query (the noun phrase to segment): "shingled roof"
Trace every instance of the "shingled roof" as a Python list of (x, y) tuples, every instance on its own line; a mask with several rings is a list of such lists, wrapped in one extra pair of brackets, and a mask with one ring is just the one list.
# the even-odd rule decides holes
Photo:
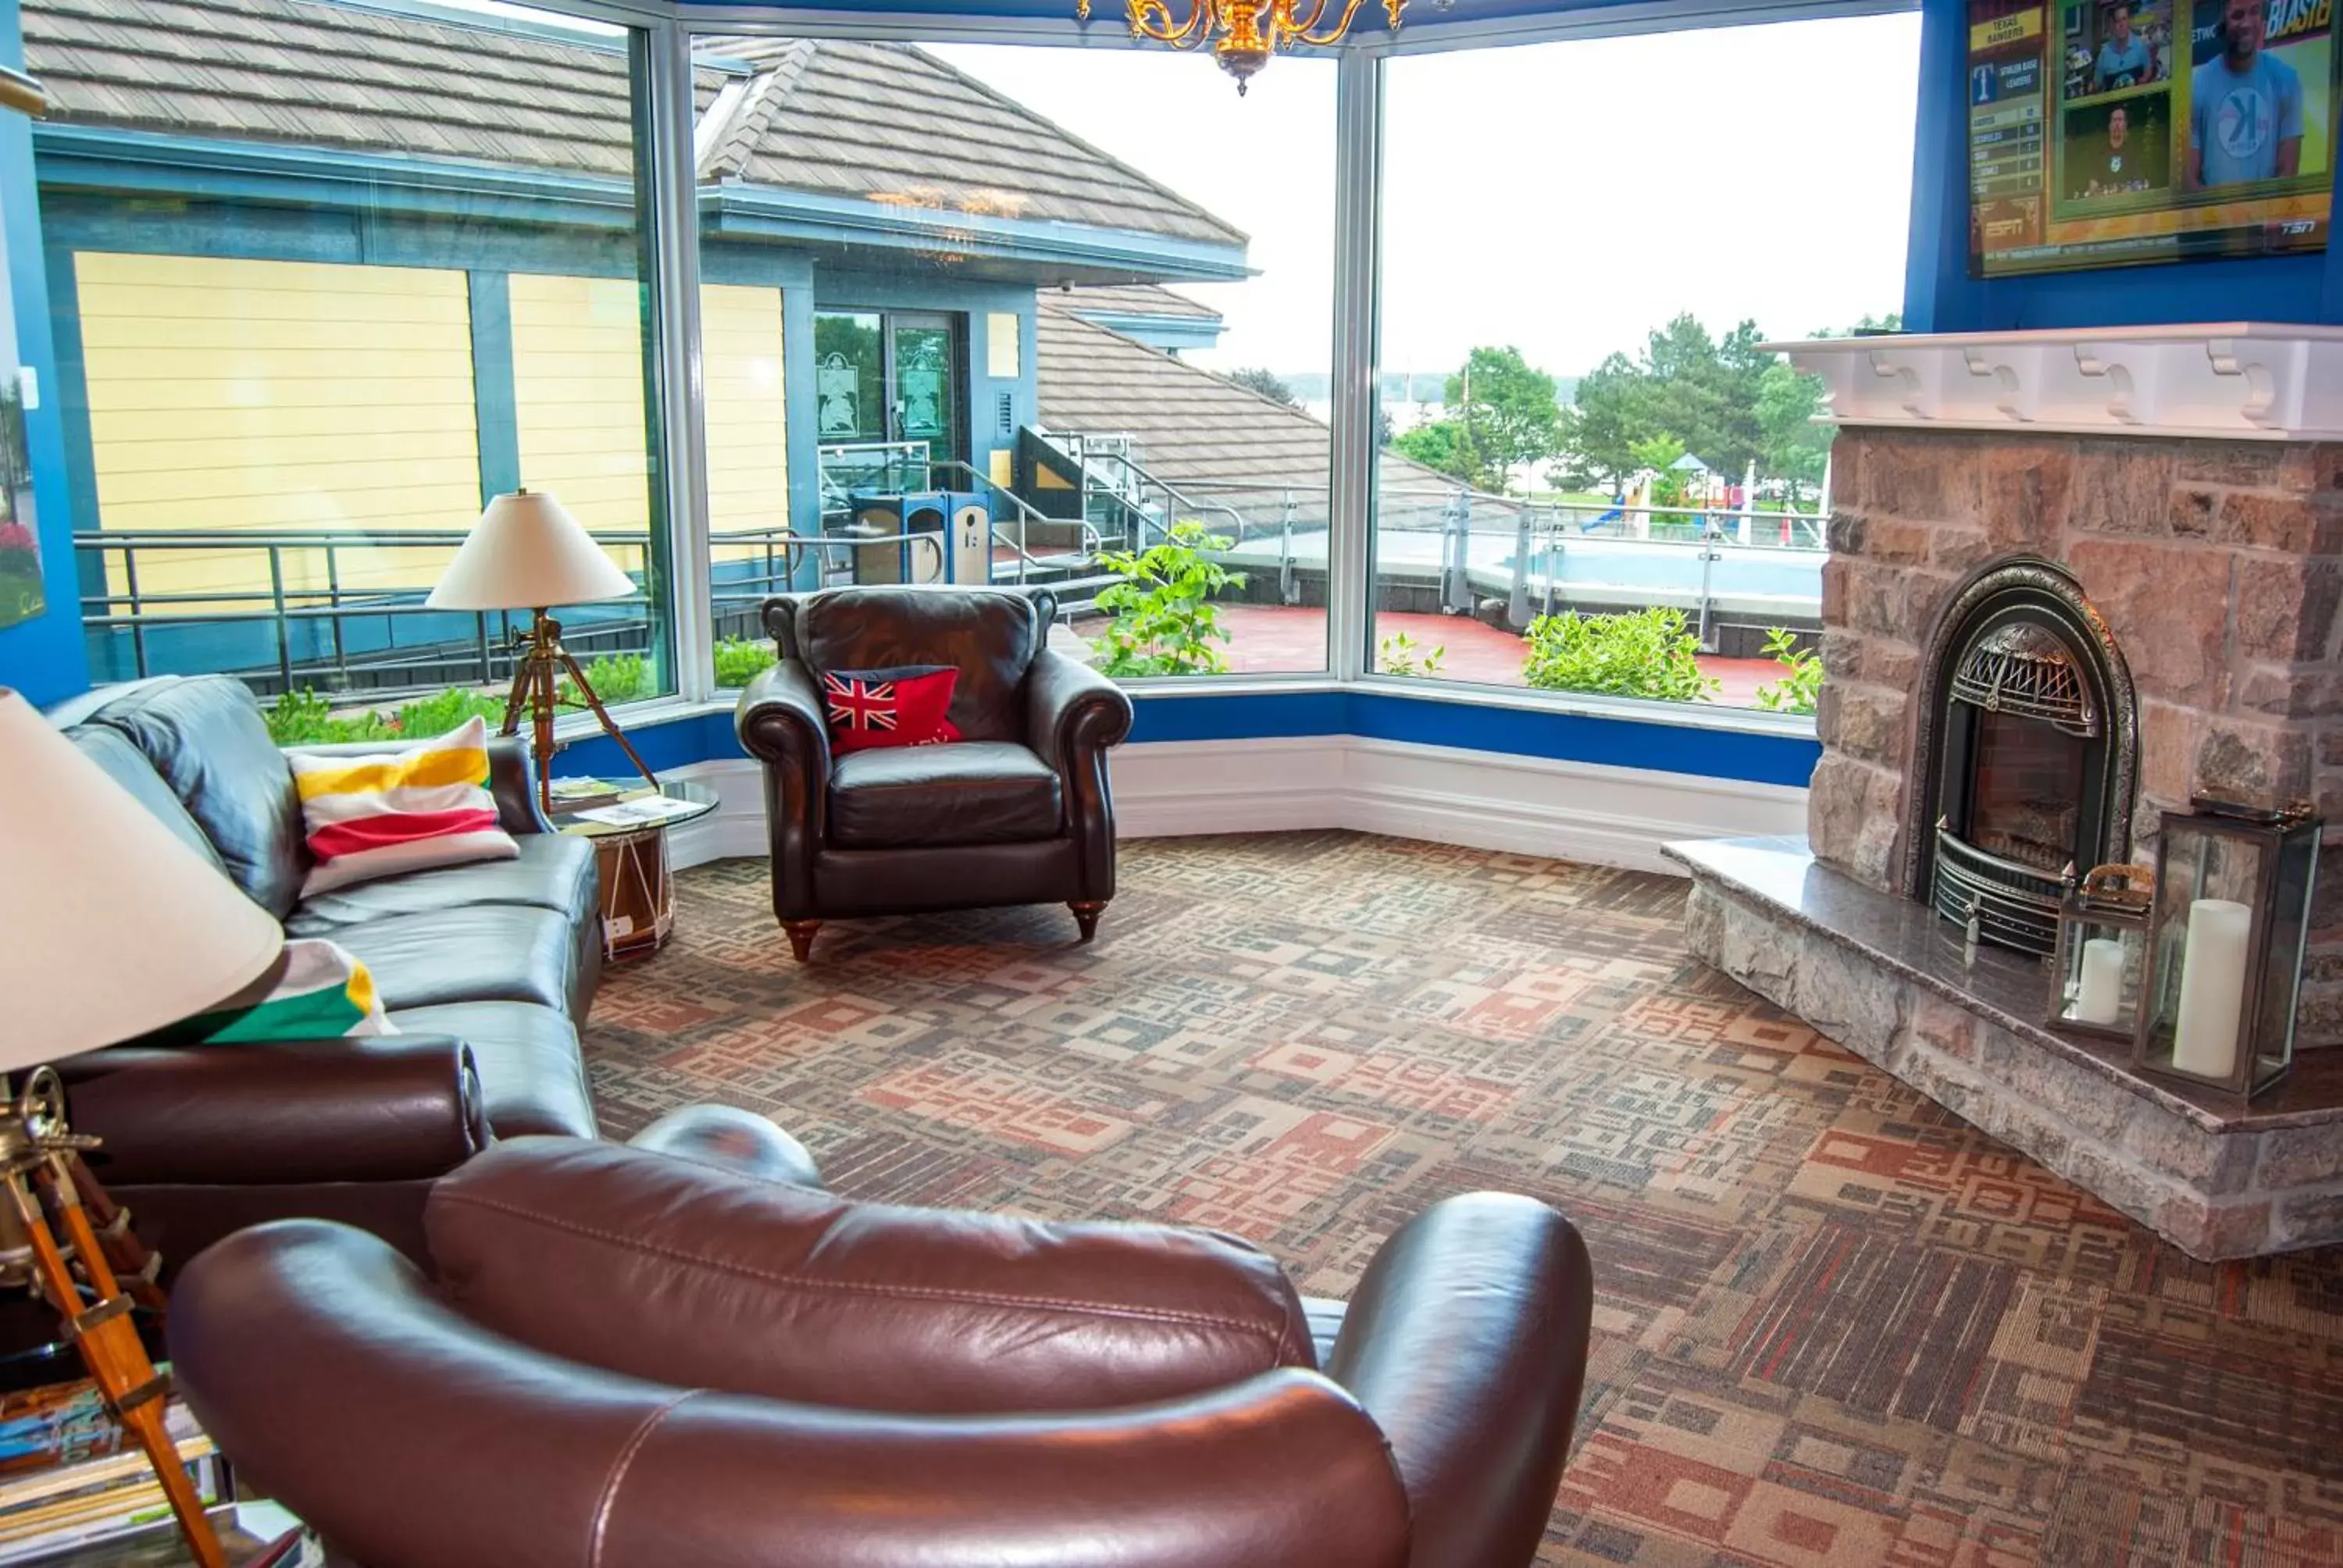
[[(1041, 422), (1053, 430), (1131, 436), (1140, 465), (1171, 485), (1192, 488), (1195, 498), (1224, 500), (1260, 523), (1275, 521), (1290, 490), (1297, 525), (1324, 527), (1328, 511), (1330, 427), (1316, 417), (1082, 318), (1083, 297), (1099, 290), (1039, 295), (1036, 366)], [(1455, 480), (1386, 450), (1380, 458), (1381, 478), (1390, 502), (1412, 511), (1439, 506), (1456, 487)], [(1508, 510), (1505, 503), (1488, 497), (1484, 504)]]
[(750, 87), (739, 116), (745, 131), (722, 137), (723, 159), (702, 177), (739, 178), (760, 185), (819, 190), (925, 208), (1068, 222), (1242, 246), (1247, 236), (1057, 125), (920, 49), (908, 45), (759, 38), (709, 41), (704, 57), (732, 57), (751, 65), (764, 80)]
[[(632, 167), (628, 68), (622, 51), (528, 29), (507, 30), (484, 15), (478, 25), (310, 0), (24, 0), (26, 64), (50, 91), (52, 122), (206, 137), (253, 139), (624, 177)], [(708, 41), (697, 69), (701, 176), (923, 208), (1051, 220), (1241, 247), (1246, 236), (1126, 165), (924, 51), (904, 45), (759, 38)]]

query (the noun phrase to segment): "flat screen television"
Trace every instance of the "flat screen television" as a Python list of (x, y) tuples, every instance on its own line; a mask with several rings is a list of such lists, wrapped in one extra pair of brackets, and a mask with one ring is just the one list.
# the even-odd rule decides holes
[(2330, 0), (1970, 0), (1966, 85), (1971, 186), (1971, 273), (1994, 276), (2202, 258), (2322, 250), (2328, 246), (2337, 139), (2338, 70)]

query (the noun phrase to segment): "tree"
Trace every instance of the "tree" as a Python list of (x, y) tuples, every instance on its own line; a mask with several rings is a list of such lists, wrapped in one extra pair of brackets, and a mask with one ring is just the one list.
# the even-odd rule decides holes
[(1823, 477), (1833, 435), (1832, 427), (1818, 421), (1825, 387), (1819, 377), (1799, 374), (1787, 362), (1777, 362), (1767, 368), (1760, 381), (1756, 411), (1761, 430), (1762, 466), (1768, 475), (1789, 481), (1795, 486), (1819, 485)]
[(1460, 420), (1449, 417), (1425, 423), (1398, 435), (1392, 445), (1399, 454), (1423, 466), (1470, 484), (1479, 485), (1486, 464)]
[(1284, 407), (1298, 408), (1302, 406), (1289, 385), (1274, 372), (1263, 367), (1246, 367), (1229, 372), (1228, 380)]
[[(1818, 483), (1829, 444), (1830, 427), (1812, 421), (1820, 406), (1820, 382), (1799, 375), (1758, 347), (1763, 336), (1753, 321), (1743, 321), (1718, 339), (1687, 312), (1650, 333), (1638, 357), (1614, 353), (1580, 381), (1564, 421), (1564, 457), (1552, 477), (1560, 485), (1615, 487), (1646, 466), (1637, 457), (1636, 446), (1665, 437), (1733, 480), (1755, 459), (1768, 475), (1802, 483)], [(1852, 331), (1895, 330), (1899, 323), (1894, 315), (1882, 318), (1866, 317)]]
[(1562, 414), (1554, 377), (1531, 367), (1517, 347), (1473, 347), (1462, 371), (1447, 379), (1444, 404), (1463, 430), (1452, 449), (1460, 456), (1469, 452), (1478, 465), (1472, 477), (1482, 487), (1502, 492), (1513, 469), (1555, 457), (1561, 450)]
[(1623, 354), (1614, 352), (1578, 382), (1571, 407), (1564, 410), (1560, 428), (1561, 459), (1548, 478), (1558, 488), (1617, 488), (1638, 469), (1633, 448), (1652, 427), (1646, 407), (1649, 401), (1640, 368)]

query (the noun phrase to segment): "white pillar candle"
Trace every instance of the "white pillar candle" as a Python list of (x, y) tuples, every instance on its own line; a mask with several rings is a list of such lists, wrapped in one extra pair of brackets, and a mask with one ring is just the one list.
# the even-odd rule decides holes
[(2213, 1079), (2226, 1079), (2235, 1069), (2245, 987), (2251, 911), (2247, 904), (2227, 900), (2198, 899), (2190, 906), (2173, 1060), (2178, 1070)]
[(2125, 949), (2119, 940), (2090, 939), (2084, 943), (2074, 1016), (2079, 1021), (2103, 1026), (2116, 1024), (2120, 1014), (2120, 993), (2125, 967)]

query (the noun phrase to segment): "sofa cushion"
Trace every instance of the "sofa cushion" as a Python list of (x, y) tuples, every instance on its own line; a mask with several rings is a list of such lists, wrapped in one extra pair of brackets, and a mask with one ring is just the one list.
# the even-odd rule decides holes
[(518, 857), (397, 876), (325, 892), (306, 899), (285, 922), (289, 935), (331, 935), (343, 927), (396, 916), (428, 913), (473, 905), (517, 905), (550, 910), (574, 920), (590, 923), (598, 919), (597, 861), (593, 844), (583, 838), (556, 834), (523, 834), (515, 836)]
[(485, 719), (476, 715), (445, 734), (420, 739), (397, 749), (360, 755), (289, 753), (313, 864), (302, 887), (305, 897), (389, 876), (517, 856), (515, 839), (501, 827), (498, 805), (487, 787), (490, 774)]
[(532, 1003), (567, 1013), (573, 1010), (573, 988), (577, 980), (570, 920), (554, 911), (520, 905), (477, 904), (349, 924), (332, 930), (332, 939), (367, 964), (386, 1007), (395, 1015), (402, 1010), (458, 1002), (506, 1001)]
[(244, 683), (225, 676), (144, 681), (89, 711), (83, 722), (113, 729), (145, 756), (210, 841), (230, 879), (281, 921), (294, 910), (308, 867), (301, 814), (290, 767), (272, 740), (256, 701)]
[(838, 759), (829, 791), (829, 836), (840, 848), (865, 849), (959, 845), (1049, 839), (1060, 835), (1063, 820), (1059, 774), (1024, 745), (1003, 742), (970, 743), (862, 751)]
[(475, 1002), (402, 1009), (390, 1013), (391, 1023), (405, 1034), (445, 1034), (470, 1045), (481, 1096), (481, 1108), (490, 1130), (499, 1138), (548, 1134), (589, 1139), (598, 1136), (590, 1091), (581, 1060), (576, 1030), (566, 1014), (552, 1008), (513, 1002)]
[(1011, 741), (1023, 739), (1022, 695), (1025, 677), (1046, 636), (1047, 625), (1033, 599), (1007, 589), (922, 587), (843, 588), (772, 601), (769, 618), (784, 639), (784, 652), (820, 671), (879, 669), (914, 666), (949, 666), (960, 672), (947, 716), (963, 738), (972, 741)]
[(82, 725), (68, 734), (74, 745), (184, 843), (214, 867), (225, 869), (219, 855), (179, 799), (144, 755), (117, 731), (102, 726)]

